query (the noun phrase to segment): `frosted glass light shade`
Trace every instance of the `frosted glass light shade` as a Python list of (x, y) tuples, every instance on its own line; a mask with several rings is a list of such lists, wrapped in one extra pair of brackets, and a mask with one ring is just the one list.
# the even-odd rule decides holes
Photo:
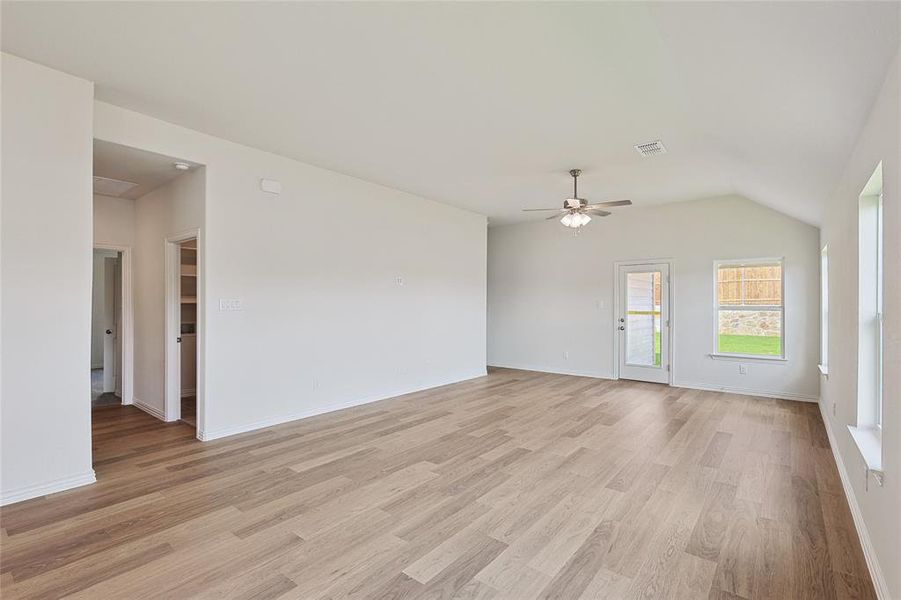
[(573, 228), (579, 228), (587, 224), (592, 219), (589, 215), (582, 213), (567, 213), (561, 218), (560, 222), (565, 226)]

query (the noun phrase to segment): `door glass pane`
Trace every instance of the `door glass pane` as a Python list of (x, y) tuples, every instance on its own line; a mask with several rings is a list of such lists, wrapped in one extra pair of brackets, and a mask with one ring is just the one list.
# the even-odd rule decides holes
[(639, 273), (631, 272), (626, 274), (626, 360), (627, 364), (645, 366), (661, 366), (661, 292), (660, 288), (661, 276), (660, 271)]

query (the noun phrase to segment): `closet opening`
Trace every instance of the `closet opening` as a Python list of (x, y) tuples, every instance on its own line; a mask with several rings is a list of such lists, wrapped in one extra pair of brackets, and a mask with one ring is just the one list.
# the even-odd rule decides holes
[(196, 236), (184, 240), (179, 237), (167, 240), (173, 265), (170, 288), (172, 311), (169, 324), (170, 336), (175, 339), (173, 360), (167, 360), (173, 369), (168, 373), (170, 391), (175, 397), (171, 402), (172, 408), (178, 411), (172, 413), (172, 420), (179, 419), (197, 428), (197, 390), (198, 276), (198, 245)]

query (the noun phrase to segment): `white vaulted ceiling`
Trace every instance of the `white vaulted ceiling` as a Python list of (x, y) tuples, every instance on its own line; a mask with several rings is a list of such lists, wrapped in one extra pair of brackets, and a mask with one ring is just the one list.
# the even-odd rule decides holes
[[(899, 4), (894, 2), (552, 3), (472, 3), (2, 2), (2, 50), (92, 80), (99, 99), (218, 136), (486, 214), (496, 223), (523, 220), (522, 207), (558, 206), (570, 192), (569, 167), (583, 168), (580, 190), (590, 201), (631, 198), (638, 206), (735, 192), (812, 223), (819, 222), (822, 204), (837, 181), (899, 43)], [(667, 155), (644, 159), (631, 146), (660, 138), (668, 148)]]

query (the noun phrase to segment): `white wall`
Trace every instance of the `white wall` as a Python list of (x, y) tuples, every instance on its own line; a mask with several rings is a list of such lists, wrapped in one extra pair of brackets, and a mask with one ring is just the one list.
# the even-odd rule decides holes
[[(99, 102), (95, 106), (95, 137), (206, 165), (206, 195), (203, 252), (205, 264), (205, 331), (201, 331), (206, 374), (198, 392), (207, 406), (199, 424), (204, 438), (210, 438), (485, 374), (486, 252), (486, 218), (388, 188), (225, 141)], [(258, 190), (261, 176), (281, 180), (284, 192), (277, 197)], [(219, 312), (218, 299), (242, 299), (244, 311)]]
[[(872, 565), (878, 564), (877, 584), (883, 587), (884, 598), (901, 598), (901, 508), (901, 193), (899, 144), (901, 140), (899, 77), (901, 58), (896, 58), (836, 191), (829, 200), (821, 234), (821, 243), (829, 246), (829, 374), (822, 384), (822, 407), (847, 476), (846, 482), (850, 489), (852, 510), (862, 522), (865, 541), (864, 546)], [(858, 262), (858, 197), (880, 160), (883, 164), (884, 208), (884, 334), (884, 365), (883, 468), (885, 472), (885, 486), (880, 488), (871, 480), (867, 489), (863, 460), (846, 427), (857, 420)]]
[(90, 414), (90, 340), (92, 252), (91, 225), (92, 115), (93, 87), (91, 83), (3, 53), (2, 62), (2, 239), (0, 275), (2, 335), (0, 390), (0, 465), (0, 492), (3, 504), (92, 481)]
[[(602, 377), (613, 377), (614, 290), (614, 261), (650, 258), (671, 258), (674, 262), (671, 292), (674, 301), (673, 358), (674, 384), (814, 400), (820, 395), (817, 375), (818, 339), (818, 229), (740, 197), (723, 197), (649, 207), (620, 209), (613, 216), (592, 221), (578, 237), (556, 222), (539, 222), (498, 227), (489, 229), (489, 275), (488, 362), (492, 365)], [(785, 256), (786, 362), (747, 361), (748, 373), (740, 376), (738, 362), (712, 359), (714, 333), (713, 300), (713, 260)]]
[(93, 238), (95, 244), (107, 244), (112, 245), (134, 247), (135, 241), (136, 213), (136, 202), (130, 199), (113, 197), (96, 194), (93, 197)]
[(161, 187), (137, 199), (135, 205), (134, 302), (135, 341), (134, 352), (134, 403), (157, 415), (165, 414), (165, 238), (195, 228), (204, 228), (204, 168), (199, 168), (178, 177)]

